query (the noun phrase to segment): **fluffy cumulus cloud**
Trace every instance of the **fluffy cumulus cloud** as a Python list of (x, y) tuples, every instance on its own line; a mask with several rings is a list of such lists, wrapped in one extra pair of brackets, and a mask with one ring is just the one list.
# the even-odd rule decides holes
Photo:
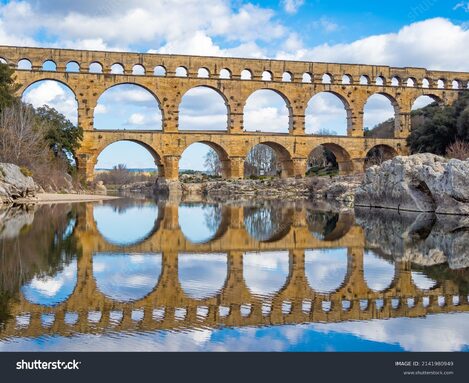
[(374, 35), (345, 44), (330, 44), (326, 43), (312, 48), (305, 48), (292, 52), (285, 51), (278, 54), (276, 58), (338, 62), (362, 63), (398, 66), (411, 66), (426, 67), (432, 69), (457, 70), (464, 71), (468, 69), (469, 51), (462, 48), (469, 45), (469, 30), (444, 18), (434, 18), (405, 26), (396, 33)]
[(296, 13), (303, 4), (304, 2), (304, 0), (284, 0), (282, 1), (284, 9), (287, 13), (294, 14)]

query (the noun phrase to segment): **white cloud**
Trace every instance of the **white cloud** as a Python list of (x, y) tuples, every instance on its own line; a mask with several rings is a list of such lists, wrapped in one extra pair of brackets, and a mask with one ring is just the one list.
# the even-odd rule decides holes
[(317, 29), (319, 29), (327, 33), (335, 32), (339, 29), (339, 25), (336, 23), (325, 17), (321, 17), (320, 19), (312, 23), (312, 26)]
[(291, 14), (295, 14), (303, 4), (304, 2), (304, 0), (282, 0), (283, 6), (286, 12)]
[(143, 125), (145, 121), (145, 117), (143, 114), (137, 113), (133, 113), (130, 117), (128, 121), (129, 124), (136, 125)]
[(469, 31), (463, 27), (455, 24), (445, 18), (434, 18), (405, 26), (396, 33), (374, 35), (348, 43), (331, 45), (327, 43), (311, 48), (305, 48), (294, 51), (279, 52), (277, 58), (334, 62), (364, 63), (397, 66), (410, 66), (425, 67), (431, 69), (454, 70), (468, 71), (469, 51), (461, 47), (469, 46)]
[(455, 10), (459, 9), (463, 9), (465, 12), (469, 12), (469, 2), (462, 1), (457, 4), (456, 5), (453, 9)]

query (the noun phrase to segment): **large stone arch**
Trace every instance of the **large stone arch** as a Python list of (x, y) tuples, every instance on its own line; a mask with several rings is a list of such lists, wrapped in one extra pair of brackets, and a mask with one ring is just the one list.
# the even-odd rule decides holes
[(152, 156), (158, 169), (158, 173), (159, 177), (165, 177), (165, 171), (164, 162), (158, 152), (148, 143), (138, 139), (120, 138), (115, 139), (102, 142), (98, 147), (94, 149), (92, 153), (77, 152), (77, 167), (80, 174), (88, 181), (93, 181), (94, 177), (94, 168), (97, 162), (99, 155), (109, 146), (115, 143), (124, 141), (136, 143), (146, 149)]
[[(243, 120), (246, 121), (246, 108), (249, 98), (259, 91), (267, 91), (272, 92), (277, 95), (281, 97), (284, 102), (288, 112), (288, 132), (287, 134), (291, 133), (293, 129), (293, 110), (292, 103), (289, 98), (284, 91), (273, 87), (265, 86), (261, 86), (263, 87), (256, 88), (248, 91), (244, 96), (242, 101), (242, 105)], [(244, 124), (244, 129), (246, 128)], [(270, 133), (266, 131), (265, 133)]]
[(27, 90), (32, 86), (38, 83), (45, 81), (52, 81), (57, 82), (66, 87), (72, 92), (78, 105), (78, 99), (77, 95), (78, 91), (73, 88), (71, 83), (59, 78), (55, 78), (51, 76), (44, 76), (46, 77), (36, 79), (28, 83), (22, 83), (18, 91), (20, 98), (22, 98)]
[(383, 144), (377, 144), (372, 147), (367, 151), (365, 155), (365, 159), (364, 163), (365, 169), (369, 166), (375, 165), (379, 165), (385, 161), (393, 158), (399, 154), (395, 148), (389, 145)]
[(187, 93), (195, 89), (205, 88), (215, 92), (215, 93), (221, 97), (225, 105), (226, 121), (226, 125), (223, 131), (227, 131), (230, 129), (231, 111), (231, 107), (228, 99), (224, 92), (218, 88), (210, 84), (200, 84), (192, 86), (193, 85), (181, 87), (179, 90), (180, 95), (178, 98), (177, 114), (178, 118), (178, 131), (181, 127), (181, 105), (185, 95), (186, 97)]
[(339, 174), (343, 175), (348, 174), (355, 172), (354, 166), (351, 154), (342, 146), (336, 143), (326, 141), (315, 146), (310, 148), (308, 155), (319, 146), (321, 146), (333, 153), (336, 159), (339, 169)]
[[(401, 130), (401, 115), (405, 112), (408, 114), (410, 114), (410, 110), (405, 110), (408, 109), (405, 105), (401, 105), (398, 101), (396, 97), (389, 93), (384, 91), (380, 91), (368, 95), (365, 100), (362, 107), (363, 122), (365, 119), (365, 110), (366, 106), (370, 99), (374, 96), (383, 96), (390, 102), (392, 107), (394, 111), (394, 137), (398, 137)], [(363, 126), (364, 128), (364, 121)]]
[(279, 143), (273, 141), (265, 140), (260, 140), (251, 144), (246, 150), (246, 154), (245, 161), (247, 156), (254, 147), (261, 144), (270, 147), (274, 152), (276, 156), (277, 160), (277, 164), (280, 168), (280, 176), (283, 178), (290, 177), (294, 177), (294, 168), (293, 157), (291, 151), (285, 146)]
[[(104, 87), (99, 90), (95, 95), (95, 102), (94, 109), (98, 105), (99, 101), (104, 94), (108, 91), (117, 87), (125, 85), (135, 86), (142, 89), (150, 94), (155, 100), (159, 111), (160, 111), (162, 120), (161, 129), (163, 129), (165, 119), (165, 115), (163, 105), (159, 97), (156, 92), (144, 84), (137, 81), (129, 81), (124, 79), (123, 81), (118, 81), (114, 82), (111, 86)], [(94, 122), (96, 113), (93, 109), (93, 128), (94, 126)]]
[[(310, 102), (317, 96), (323, 94), (327, 94), (332, 95), (338, 99), (342, 104), (344, 108), (346, 116), (346, 128), (348, 132), (352, 130), (353, 114), (351, 106), (349, 101), (346, 96), (337, 91), (332, 90), (328, 89), (325, 89), (314, 93), (306, 100), (305, 117), (306, 117), (306, 111), (309, 106)], [(305, 120), (305, 131), (306, 129), (306, 119)]]

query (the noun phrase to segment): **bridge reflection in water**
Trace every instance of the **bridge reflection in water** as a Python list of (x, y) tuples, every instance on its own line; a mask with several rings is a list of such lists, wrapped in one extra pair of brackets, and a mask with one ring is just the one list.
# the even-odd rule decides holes
[[(72, 249), (69, 241), (57, 251), (63, 262), (55, 271), (35, 272), (18, 279), (21, 288), (9, 303), (8, 316), (0, 330), (0, 339), (113, 332), (145, 332), (159, 330), (281, 325), (320, 322), (324, 323), (407, 317), (421, 317), (431, 314), (469, 311), (467, 286), (462, 286), (445, 265), (445, 272), (428, 274), (409, 257), (390, 257), (366, 236), (366, 225), (358, 225), (352, 212), (333, 213), (313, 211), (306, 203), (250, 206), (229, 205), (157, 204), (153, 201), (118, 200), (104, 203), (67, 206), (68, 223), (58, 237), (74, 239), (75, 257), (65, 256)], [(191, 226), (188, 211), (193, 207), (206, 218)], [(1, 281), (6, 281), (9, 269), (5, 267)], [(126, 210), (134, 219), (130, 221), (124, 219)], [(116, 223), (119, 227), (117, 234), (109, 227)], [(7, 245), (11, 238), (1, 238)], [(56, 244), (58, 231), (53, 235)]]

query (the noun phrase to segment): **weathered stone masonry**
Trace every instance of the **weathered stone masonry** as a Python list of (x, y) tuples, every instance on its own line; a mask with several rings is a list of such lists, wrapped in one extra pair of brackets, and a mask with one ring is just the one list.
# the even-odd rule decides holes
[[(88, 180), (92, 180), (97, 157), (104, 148), (117, 141), (126, 140), (141, 144), (151, 152), (162, 176), (170, 180), (178, 178), (178, 165), (181, 154), (191, 143), (202, 142), (216, 150), (222, 160), (224, 177), (241, 179), (244, 174), (244, 160), (253, 146), (263, 142), (273, 148), (281, 161), (282, 176), (305, 176), (308, 154), (319, 145), (324, 145), (334, 153), (338, 160), (341, 173), (362, 172), (366, 155), (375, 146), (382, 145), (394, 154), (407, 154), (405, 139), (411, 130), (410, 114), (413, 102), (420, 96), (428, 95), (442, 104), (451, 104), (462, 90), (468, 87), (469, 73), (459, 72), (431, 71), (421, 68), (396, 68), (384, 66), (210, 57), (53, 49), (13, 47), (1, 46), (0, 57), (16, 70), (16, 79), (21, 84), (20, 95), (30, 85), (41, 80), (56, 80), (66, 85), (74, 92), (78, 105), (78, 120), (85, 132), (77, 160), (80, 173)], [(94, 109), (101, 94), (117, 84), (136, 84), (151, 92), (159, 102), (163, 117), (162, 131), (136, 131), (96, 130), (93, 126)], [(188, 90), (198, 86), (211, 87), (224, 98), (229, 114), (227, 131), (178, 131), (178, 111), (182, 97)], [(285, 134), (247, 132), (243, 131), (243, 111), (247, 98), (258, 89), (272, 89), (284, 98), (290, 113), (290, 132)], [(322, 136), (305, 134), (305, 112), (310, 99), (319, 92), (330, 92), (341, 98), (347, 112), (347, 136)], [(386, 95), (394, 107), (396, 120), (394, 138), (378, 139), (363, 137), (363, 112), (367, 99), (374, 94)], [(117, 62), (124, 67), (124, 74), (110, 74), (111, 66)], [(31, 70), (18, 69), (18, 62), (26, 58), (31, 64)], [(44, 71), (43, 63), (50, 60), (57, 66), (55, 71)], [(100, 64), (103, 73), (89, 73), (91, 63)], [(79, 64), (79, 72), (68, 72), (66, 66), (71, 63)], [(187, 77), (176, 76), (176, 68), (184, 68)], [(155, 67), (162, 67), (164, 76), (154, 75)], [(241, 72), (249, 70), (250, 79), (241, 79)], [(145, 72), (140, 75), (133, 71), (136, 65)], [(201, 68), (209, 77), (199, 77)], [(230, 78), (219, 78), (222, 71)], [(331, 83), (324, 83), (324, 77), (328, 77)], [(269, 77), (269, 82), (262, 79)]]

